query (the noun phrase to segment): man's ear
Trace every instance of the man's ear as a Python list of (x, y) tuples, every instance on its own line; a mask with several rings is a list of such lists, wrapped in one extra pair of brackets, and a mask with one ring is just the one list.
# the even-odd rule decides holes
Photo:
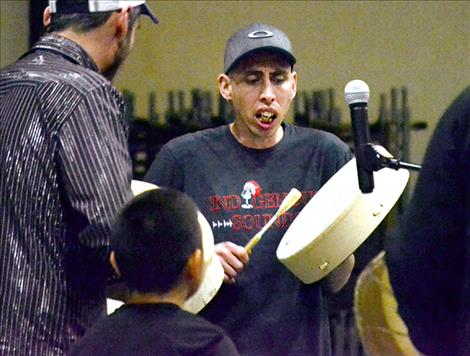
[(225, 100), (230, 101), (232, 98), (232, 94), (231, 79), (228, 75), (224, 74), (220, 74), (217, 79), (220, 94)]
[(297, 74), (294, 70), (291, 74), (292, 78), (292, 86), (291, 88), (292, 92), (291, 99), (293, 100), (295, 98), (297, 90)]
[(47, 6), (43, 13), (43, 25), (46, 29), (51, 23), (51, 7), (49, 6)]
[(132, 10), (131, 6), (126, 6), (126, 7), (120, 10), (117, 14), (115, 25), (116, 25), (116, 37), (123, 39), (126, 37), (129, 30), (129, 18)]
[(196, 249), (193, 253), (188, 260), (186, 267), (185, 274), (186, 280), (189, 286), (188, 298), (196, 292), (198, 288), (202, 281), (203, 273), (203, 255), (201, 249)]

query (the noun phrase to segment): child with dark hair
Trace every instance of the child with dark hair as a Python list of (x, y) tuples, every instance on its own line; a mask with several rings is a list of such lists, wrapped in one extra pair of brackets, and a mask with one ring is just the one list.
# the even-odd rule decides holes
[(163, 188), (148, 191), (140, 194), (127, 204), (118, 215), (112, 231), (115, 267), (129, 289), (129, 298), (124, 305), (90, 329), (85, 336), (72, 350), (72, 355), (114, 354), (139, 355), (239, 355), (232, 341), (220, 327), (214, 325), (202, 318), (182, 310), (184, 302), (195, 293), (201, 282), (203, 271), (202, 231), (199, 223), (197, 206), (187, 195), (176, 190)]

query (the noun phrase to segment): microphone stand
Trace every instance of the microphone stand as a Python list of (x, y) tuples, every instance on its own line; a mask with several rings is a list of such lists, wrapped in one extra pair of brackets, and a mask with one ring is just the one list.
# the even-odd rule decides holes
[(397, 170), (404, 168), (413, 171), (420, 171), (422, 166), (414, 164), (400, 161), (392, 156), (386, 149), (379, 145), (375, 145), (368, 143), (363, 146), (364, 158), (364, 168), (370, 172), (377, 171), (383, 168), (391, 168)]

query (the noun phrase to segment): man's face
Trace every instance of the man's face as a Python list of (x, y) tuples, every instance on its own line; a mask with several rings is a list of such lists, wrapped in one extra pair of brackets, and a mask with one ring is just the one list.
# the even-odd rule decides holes
[(282, 55), (271, 51), (263, 51), (248, 56), (239, 63), (229, 74), (228, 97), (223, 97), (232, 101), (235, 113), (236, 136), (243, 136), (242, 143), (250, 147), (260, 148), (269, 147), (277, 143), (282, 135), (281, 124), (285, 118), (296, 92), (297, 78), (296, 73), (291, 70), (291, 66)]

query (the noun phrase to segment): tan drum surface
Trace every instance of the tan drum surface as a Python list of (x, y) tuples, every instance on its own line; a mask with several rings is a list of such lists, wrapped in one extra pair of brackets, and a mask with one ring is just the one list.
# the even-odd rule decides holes
[(315, 194), (298, 215), (284, 235), (277, 249), (277, 258), (282, 263), (300, 280), (308, 284), (320, 280), (347, 259), (366, 239), (386, 216), (401, 195), (408, 181), (409, 173), (406, 169), (396, 170), (385, 168), (373, 173), (375, 186), (373, 193), (364, 194), (359, 190), (357, 174), (356, 161), (353, 159), (344, 166)]
[(361, 273), (356, 283), (354, 297), (354, 310), (356, 323), (364, 350), (370, 355), (405, 356), (421, 355), (416, 349), (409, 338), (407, 328), (398, 313), (398, 306), (389, 281), (388, 271), (385, 262), (383, 250), (366, 267)]
[(158, 189), (158, 186), (151, 183), (146, 182), (137, 180), (132, 180), (131, 183), (131, 189), (134, 195), (135, 196), (146, 191), (154, 189)]
[(204, 308), (217, 293), (223, 283), (224, 275), (224, 271), (219, 258), (214, 251), (214, 239), (211, 227), (201, 212), (199, 214), (199, 222), (201, 226), (203, 238), (204, 268), (204, 276), (201, 285), (194, 295), (185, 302), (183, 309), (192, 313), (197, 313)]

